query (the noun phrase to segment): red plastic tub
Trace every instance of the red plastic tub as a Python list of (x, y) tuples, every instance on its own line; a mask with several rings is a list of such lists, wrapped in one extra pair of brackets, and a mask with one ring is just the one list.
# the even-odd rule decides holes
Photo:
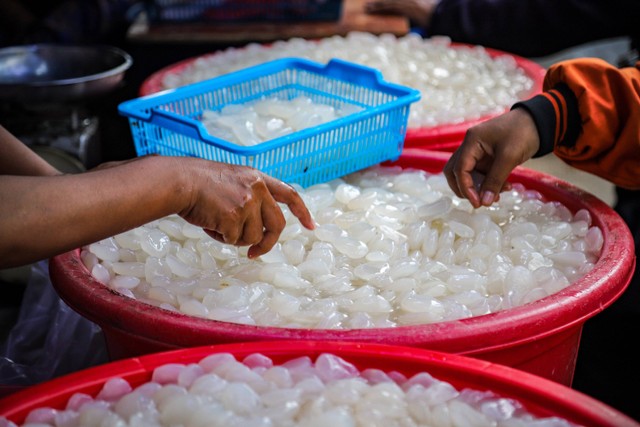
[[(405, 141), (405, 147), (412, 148), (425, 148), (430, 150), (451, 152), (455, 151), (462, 141), (466, 132), (471, 127), (498, 115), (488, 115), (474, 120), (470, 120), (460, 123), (443, 125), (434, 127), (414, 128), (408, 128)], [(532, 61), (520, 56), (489, 48), (485, 48), (488, 54), (493, 58), (506, 55), (512, 57), (516, 63), (525, 73), (529, 77), (533, 80), (533, 87), (522, 99), (527, 99), (537, 94), (542, 92), (543, 81), (546, 71), (543, 67)], [(507, 112), (510, 108), (510, 106), (504, 110)]]
[[(475, 120), (469, 120), (461, 123), (442, 125), (434, 127), (410, 128), (406, 131), (405, 148), (415, 148), (419, 147), (437, 151), (453, 152), (460, 144), (466, 132), (470, 127), (497, 115), (489, 115)], [(183, 60), (163, 68), (150, 75), (142, 84), (139, 91), (140, 96), (146, 96), (164, 90), (164, 79), (169, 75), (178, 75), (190, 67), (197, 59), (217, 55), (213, 53)], [(493, 58), (504, 56), (512, 57), (516, 63), (533, 81), (532, 89), (522, 98), (526, 99), (541, 92), (546, 70), (538, 64), (526, 58), (491, 48), (484, 48), (488, 55)], [(452, 47), (470, 46), (462, 43), (452, 43)]]
[[(220, 343), (251, 341), (286, 340), (351, 341), (411, 346), (467, 355), (521, 369), (567, 385), (572, 383), (582, 326), (586, 320), (602, 311), (621, 295), (630, 281), (635, 265), (633, 239), (624, 221), (607, 205), (596, 197), (554, 177), (532, 170), (517, 168), (512, 175), (512, 180), (540, 192), (549, 199), (563, 202), (571, 211), (586, 208), (603, 232), (604, 242), (601, 258), (587, 275), (558, 293), (520, 307), (486, 315), (433, 324), (387, 328), (342, 330), (301, 329), (243, 325), (193, 317), (169, 311), (120, 295), (95, 280), (80, 259), (79, 249), (53, 258), (49, 264), (53, 284), (62, 299), (82, 315), (100, 325), (104, 332), (111, 358), (117, 359), (170, 349)], [(435, 172), (441, 171), (450, 154), (419, 149), (407, 149), (395, 164)]]
[(557, 417), (578, 425), (593, 427), (636, 427), (640, 425), (625, 415), (602, 403), (581, 393), (543, 378), (497, 364), (463, 356), (447, 354), (428, 350), (376, 344), (300, 341), (282, 341), (278, 342), (244, 343), (200, 347), (161, 353), (114, 362), (61, 377), (33, 387), (0, 400), (0, 415), (16, 423), (22, 423), (31, 410), (42, 407), (63, 409), (73, 393), (85, 393), (95, 397), (107, 380), (116, 377), (124, 378), (134, 387), (149, 381), (154, 368), (169, 363), (194, 363), (213, 353), (229, 352), (239, 360), (253, 353), (260, 353), (270, 358), (277, 364), (301, 356), (308, 356), (314, 359), (322, 353), (330, 353), (340, 357), (353, 364), (359, 369), (376, 368), (387, 372), (396, 371), (408, 376), (423, 372), (427, 372), (439, 380), (448, 382), (458, 389), (467, 388), (480, 391), (490, 391), (505, 398), (511, 398), (521, 403), (530, 414), (539, 417)]

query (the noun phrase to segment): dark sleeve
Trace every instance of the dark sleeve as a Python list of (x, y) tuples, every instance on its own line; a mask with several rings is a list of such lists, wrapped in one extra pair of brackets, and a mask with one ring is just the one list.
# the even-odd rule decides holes
[(540, 139), (540, 148), (536, 156), (552, 152), (566, 163), (578, 169), (591, 173), (627, 189), (640, 189), (640, 61), (634, 67), (618, 68), (600, 59), (594, 58), (578, 58), (557, 63), (550, 67), (545, 77), (543, 88), (544, 92), (527, 101), (516, 104), (513, 108), (524, 108), (532, 114)]
[(579, 112), (577, 99), (567, 84), (560, 83), (553, 88), (528, 100), (516, 103), (512, 108), (523, 108), (527, 110), (534, 120), (539, 135), (540, 145), (538, 150), (533, 157), (540, 157), (553, 152), (556, 145), (574, 146), (581, 129), (581, 120)]
[(426, 36), (439, 35), (449, 36), (455, 42), (477, 44), (529, 57), (543, 56), (587, 42), (607, 38), (625, 36), (637, 37), (640, 32), (640, 1), (636, 0), (441, 0), (435, 10), (429, 27), (425, 29)]

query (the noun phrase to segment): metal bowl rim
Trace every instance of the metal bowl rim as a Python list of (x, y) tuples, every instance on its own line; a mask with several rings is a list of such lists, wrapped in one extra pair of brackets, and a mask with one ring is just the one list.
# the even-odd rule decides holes
[(5, 47), (0, 49), (0, 53), (14, 51), (36, 51), (44, 48), (67, 49), (87, 49), (112, 53), (120, 57), (124, 61), (120, 65), (105, 71), (80, 77), (56, 80), (39, 81), (30, 83), (26, 82), (14, 83), (4, 82), (0, 81), (0, 86), (10, 86), (14, 87), (19, 86), (33, 87), (50, 86), (62, 86), (89, 82), (119, 75), (131, 67), (133, 60), (130, 54), (117, 47), (106, 45), (78, 45), (56, 44), (31, 44), (29, 45)]

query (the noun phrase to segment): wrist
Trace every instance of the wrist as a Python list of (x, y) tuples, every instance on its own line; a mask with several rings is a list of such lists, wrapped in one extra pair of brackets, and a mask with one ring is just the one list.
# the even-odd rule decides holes
[(159, 204), (162, 206), (160, 215), (179, 214), (190, 209), (191, 203), (193, 199), (193, 182), (191, 169), (185, 165), (188, 163), (188, 158), (157, 155), (141, 157), (139, 168), (144, 171), (144, 175), (143, 179), (149, 180), (151, 184), (148, 191), (157, 195)]
[(520, 136), (526, 147), (526, 151), (524, 154), (527, 159), (537, 156), (541, 151), (541, 142), (539, 132), (534, 118), (526, 108), (514, 108), (509, 112), (514, 118), (515, 128), (517, 129)]
[(531, 148), (535, 148), (531, 154), (533, 158), (541, 157), (552, 152), (553, 152), (555, 135), (555, 119), (552, 111), (549, 111), (546, 99), (543, 96), (539, 95), (526, 101), (516, 103), (512, 108), (511, 112), (519, 117), (519, 125), (524, 127), (527, 136), (533, 135), (532, 139)]
[(526, 101), (520, 102), (514, 105), (512, 109), (525, 109), (532, 117), (539, 136), (539, 148), (533, 157), (540, 157), (546, 154), (553, 152), (556, 146), (573, 146), (581, 130), (581, 120), (576, 96), (566, 84), (560, 83), (554, 87)]

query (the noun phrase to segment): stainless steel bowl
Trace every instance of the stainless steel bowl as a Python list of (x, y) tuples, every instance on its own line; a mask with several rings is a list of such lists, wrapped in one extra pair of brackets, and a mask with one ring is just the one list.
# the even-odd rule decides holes
[(22, 102), (57, 102), (84, 99), (103, 94), (111, 90), (121, 82), (125, 72), (132, 64), (132, 57), (120, 49), (108, 46), (38, 44), (10, 47), (0, 49), (0, 99)]

